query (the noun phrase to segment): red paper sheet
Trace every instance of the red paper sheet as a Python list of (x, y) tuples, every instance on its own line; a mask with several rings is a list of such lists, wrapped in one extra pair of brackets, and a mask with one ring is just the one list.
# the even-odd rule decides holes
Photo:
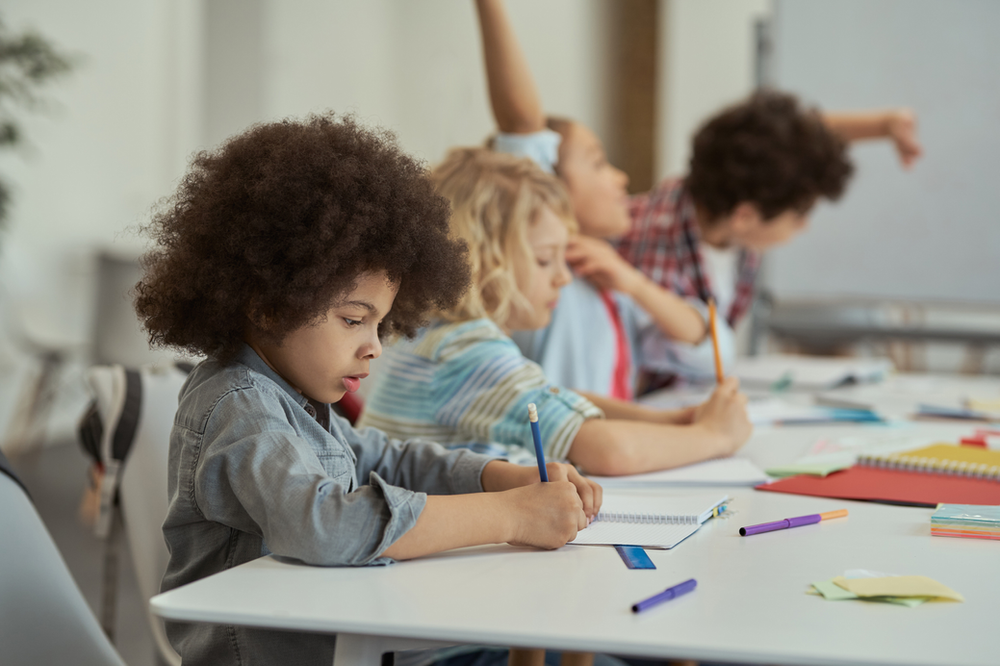
[(845, 499), (869, 500), (883, 503), (906, 504), (933, 507), (940, 503), (1000, 505), (1000, 481), (980, 479), (942, 474), (893, 470), (856, 465), (823, 478), (804, 475), (795, 476), (755, 487), (760, 490)]

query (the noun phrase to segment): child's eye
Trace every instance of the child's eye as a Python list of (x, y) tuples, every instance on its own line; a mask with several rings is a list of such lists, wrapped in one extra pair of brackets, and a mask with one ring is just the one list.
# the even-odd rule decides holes
[(355, 320), (348, 318), (344, 317), (346, 318), (343, 318), (344, 322), (350, 327), (360, 326), (363, 322), (359, 320)]
[(539, 267), (546, 268), (552, 264), (552, 260), (546, 259), (547, 260), (538, 259), (536, 261)]

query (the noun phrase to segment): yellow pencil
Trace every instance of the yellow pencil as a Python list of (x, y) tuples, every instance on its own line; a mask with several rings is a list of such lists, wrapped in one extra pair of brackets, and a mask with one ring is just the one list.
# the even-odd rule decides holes
[(716, 324), (716, 308), (714, 299), (710, 298), (708, 301), (708, 311), (710, 333), (712, 340), (716, 373), (718, 383), (722, 383), (724, 379), (724, 375), (719, 346)]

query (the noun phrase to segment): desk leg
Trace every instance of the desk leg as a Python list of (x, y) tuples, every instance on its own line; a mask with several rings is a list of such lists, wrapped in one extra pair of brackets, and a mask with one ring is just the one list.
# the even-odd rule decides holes
[(341, 633), (337, 635), (333, 666), (381, 666), (381, 658), (383, 653), (405, 650), (424, 649), (447, 647), (454, 645), (454, 643), (421, 640)]

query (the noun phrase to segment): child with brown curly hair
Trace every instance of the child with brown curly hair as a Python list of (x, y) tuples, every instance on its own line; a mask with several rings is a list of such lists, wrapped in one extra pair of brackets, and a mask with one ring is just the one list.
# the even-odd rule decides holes
[[(414, 333), (428, 310), (452, 307), (467, 290), (469, 275), (464, 244), (448, 237), (448, 203), (435, 193), (421, 165), (401, 152), (391, 135), (365, 129), (348, 119), (327, 115), (255, 126), (212, 152), (200, 152), (176, 193), (154, 217), (149, 229), (159, 245), (144, 257), (145, 276), (137, 286), (136, 309), (153, 342), (208, 356), (193, 370), (181, 391), (169, 452), (169, 507), (163, 530), (171, 554), (162, 585), (164, 591), (269, 554), (318, 565), (377, 565), (463, 546), (507, 541), (553, 549), (572, 539), (601, 506), (601, 489), (567, 465), (549, 464), (549, 483), (538, 483), (538, 471), (464, 450), (447, 450), (430, 442), (394, 440), (374, 429), (358, 431), (331, 412), (331, 404), (357, 389), (381, 351), (381, 335)], [(168, 623), (167, 634), (186, 664), (319, 664), (333, 661), (334, 637), (220, 625)]]

